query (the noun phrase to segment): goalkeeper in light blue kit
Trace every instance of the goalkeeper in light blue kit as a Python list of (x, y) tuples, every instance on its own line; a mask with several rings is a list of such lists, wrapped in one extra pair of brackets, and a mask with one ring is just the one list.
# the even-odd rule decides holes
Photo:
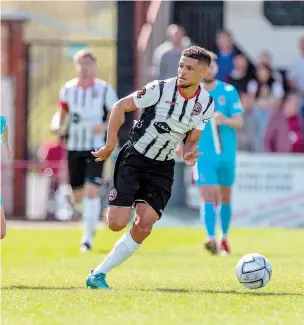
[[(221, 251), (224, 254), (229, 254), (230, 250), (227, 237), (232, 214), (231, 201), (231, 190), (235, 177), (235, 170), (237, 146), (236, 129), (243, 127), (243, 111), (237, 90), (231, 85), (215, 79), (218, 69), (214, 54), (214, 59), (210, 66), (208, 75), (203, 81), (204, 87), (214, 99), (215, 105), (215, 110), (214, 117), (210, 120), (201, 136), (199, 143), (199, 151), (204, 154), (198, 158), (194, 173), (201, 197), (200, 210), (201, 220), (205, 223), (208, 239), (205, 244), (206, 249), (213, 254), (217, 254)], [(222, 239), (220, 245), (218, 245), (215, 237), (216, 219), (216, 208), (218, 201), (220, 204), (220, 214), (222, 233)]]

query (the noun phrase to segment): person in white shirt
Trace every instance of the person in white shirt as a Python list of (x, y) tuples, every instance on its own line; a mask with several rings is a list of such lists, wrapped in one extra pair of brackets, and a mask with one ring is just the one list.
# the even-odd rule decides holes
[(70, 182), (73, 193), (73, 200), (76, 206), (83, 203), (83, 210), (84, 232), (81, 242), (81, 251), (85, 252), (92, 249), (92, 241), (100, 215), (101, 209), (100, 188), (102, 184), (102, 180), (103, 164), (97, 164), (90, 153), (105, 144), (105, 139), (109, 113), (117, 99), (116, 93), (112, 87), (104, 81), (95, 77), (96, 73), (96, 58), (93, 52), (86, 50), (82, 50), (75, 54), (74, 60), (79, 77), (69, 81), (61, 88), (59, 96), (59, 118), (57, 130), (59, 133), (63, 127), (65, 119), (68, 118), (67, 139), (66, 147), (68, 152), (68, 163)]
[(131, 131), (130, 140), (121, 150), (117, 159), (113, 180), (114, 186), (109, 194), (108, 224), (110, 229), (114, 231), (120, 231), (127, 226), (133, 204), (135, 206), (136, 214), (132, 229), (124, 234), (101, 264), (92, 271), (87, 278), (86, 285), (91, 288), (100, 289), (109, 289), (105, 279), (107, 273), (116, 266), (124, 262), (138, 250), (143, 242), (151, 233), (154, 223), (160, 219), (170, 198), (174, 174), (174, 158), (176, 149), (180, 142), (184, 140), (184, 160), (187, 165), (193, 166), (200, 155), (197, 151), (197, 146), (201, 133), (209, 119), (213, 116), (214, 108), (214, 101), (205, 89), (200, 86), (201, 80), (207, 75), (211, 60), (211, 55), (204, 49), (196, 46), (192, 46), (184, 51), (179, 62), (178, 77), (162, 81), (156, 80), (147, 85), (139, 91), (120, 100), (113, 108), (109, 121), (106, 145), (99, 150), (93, 153), (97, 161), (103, 161), (108, 158), (115, 147), (118, 132), (125, 112), (133, 111), (138, 108), (143, 109), (142, 115)]

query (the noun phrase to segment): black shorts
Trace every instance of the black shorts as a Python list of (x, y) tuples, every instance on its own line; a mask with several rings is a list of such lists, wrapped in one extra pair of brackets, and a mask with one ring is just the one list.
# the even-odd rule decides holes
[(109, 206), (130, 207), (139, 202), (144, 202), (154, 209), (160, 218), (171, 196), (171, 191), (174, 175), (174, 160), (164, 161), (159, 161), (148, 158), (137, 152), (128, 142), (121, 150), (117, 158), (114, 171), (113, 187), (109, 194)]
[(68, 151), (68, 166), (69, 172), (70, 182), (72, 189), (82, 188), (85, 183), (91, 183), (100, 186), (102, 182), (102, 174), (103, 170), (104, 162), (95, 162), (95, 158), (92, 155), (90, 151)]

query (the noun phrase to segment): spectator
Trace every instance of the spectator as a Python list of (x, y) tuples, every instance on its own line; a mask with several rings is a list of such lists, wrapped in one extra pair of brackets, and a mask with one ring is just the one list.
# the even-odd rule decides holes
[(302, 97), (304, 97), (304, 35), (300, 38), (299, 43), (300, 53), (300, 57), (294, 61), (289, 70), (288, 75), (289, 84), (291, 89), (298, 92), (301, 96)]
[(38, 158), (41, 163), (42, 172), (46, 173), (50, 176), (53, 176), (55, 180), (59, 174), (60, 170), (61, 164), (65, 158), (65, 136), (60, 136), (59, 140), (49, 140), (41, 144), (38, 150), (37, 155)]
[(239, 54), (234, 57), (234, 68), (227, 80), (228, 83), (233, 85), (237, 89), (240, 94), (240, 95), (247, 92), (247, 89), (250, 78), (248, 71), (248, 61), (246, 57), (242, 54)]
[(284, 97), (284, 90), (281, 83), (274, 80), (272, 76), (272, 71), (270, 67), (264, 64), (257, 67), (257, 80), (251, 80), (248, 84), (248, 91), (254, 101), (253, 112), (254, 117), (258, 126), (256, 130), (255, 145), (255, 151), (260, 152), (264, 151), (264, 137), (269, 120), (270, 119), (271, 111), (274, 111), (279, 108), (282, 102), (282, 98)]
[[(248, 87), (247, 91), (255, 97), (260, 106), (259, 100), (262, 99), (262, 106), (266, 107), (277, 108), (282, 104), (282, 100), (285, 94), (282, 84), (274, 79), (272, 75), (272, 69), (268, 65), (262, 64), (257, 67), (256, 79), (257, 80), (253, 79), (248, 83)], [(264, 102), (267, 101), (267, 103)]]
[(300, 57), (294, 61), (290, 68), (288, 72), (288, 79), (290, 88), (298, 94), (300, 99), (301, 110), (302, 120), (304, 117), (304, 34), (300, 39), (299, 41)]
[(254, 140), (256, 132), (257, 127), (255, 118), (254, 117), (252, 108), (253, 104), (253, 100), (251, 96), (250, 96), (244, 92), (240, 94), (240, 99), (244, 110), (243, 119), (244, 121), (243, 128), (238, 130), (237, 132), (238, 144), (238, 150), (241, 151), (245, 151), (250, 152), (254, 151)]
[(282, 113), (282, 109), (276, 109), (271, 111), (270, 110), (270, 115), (268, 124), (265, 131), (264, 144), (264, 152), (271, 152), (286, 153), (290, 152), (291, 148), (291, 144), (289, 138), (289, 134), (288, 125)]
[(168, 41), (164, 42), (164, 43), (157, 47), (153, 55), (153, 63), (152, 72), (153, 78), (157, 79), (162, 80), (170, 78), (175, 77), (182, 51), (187, 47), (190, 46), (190, 39), (185, 36), (185, 31), (183, 27), (175, 25), (170, 25), (167, 29), (167, 35)]
[(289, 130), (289, 139), (291, 143), (291, 152), (296, 153), (304, 153), (304, 138), (299, 111), (300, 109), (300, 103), (299, 99), (296, 94), (289, 94), (287, 97), (283, 107), (283, 114), (287, 122)]
[(274, 80), (281, 83), (282, 85), (283, 81), (283, 77), (280, 71), (272, 69), (272, 57), (270, 52), (266, 50), (264, 50), (259, 54), (258, 61), (258, 65), (265, 65), (269, 66), (272, 70), (272, 76)]
[(225, 31), (220, 31), (217, 35), (216, 41), (217, 49), (218, 49), (217, 54), (217, 62), (219, 69), (216, 78), (222, 81), (227, 82), (228, 77), (231, 73), (234, 68), (234, 58), (236, 54), (238, 54), (234, 46), (232, 38), (229, 32)]

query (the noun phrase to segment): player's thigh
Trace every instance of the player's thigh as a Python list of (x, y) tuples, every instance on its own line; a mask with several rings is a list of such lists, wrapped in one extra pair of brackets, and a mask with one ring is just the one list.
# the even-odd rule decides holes
[(85, 168), (86, 170), (85, 162), (84, 158), (81, 152), (73, 151), (68, 151), (68, 165), (70, 184), (73, 191), (76, 190), (83, 188), (84, 184)]
[(110, 206), (109, 205), (107, 212), (107, 220), (109, 227), (112, 231), (119, 231), (126, 227), (130, 219), (132, 208), (133, 207), (131, 207)]
[(160, 219), (170, 199), (171, 195), (174, 176), (174, 161), (170, 161), (157, 168), (154, 167), (147, 171), (142, 179), (141, 179), (139, 191), (136, 194), (136, 203), (143, 203), (153, 209)]
[(131, 208), (135, 201), (136, 194), (139, 189), (140, 185), (140, 176), (142, 172), (137, 165), (136, 157), (130, 155), (130, 151), (131, 149), (127, 147), (123, 147), (120, 152), (116, 160), (115, 167), (114, 166), (113, 184), (112, 188), (109, 193), (108, 200), (108, 205), (111, 207), (118, 207)]
[(234, 184), (235, 178), (235, 162), (233, 161), (228, 161), (230, 160), (226, 161), (221, 162), (221, 163), (218, 169), (218, 184), (221, 186), (226, 187), (230, 187)]
[(217, 173), (217, 164), (215, 161), (205, 160), (198, 160), (197, 165), (193, 168), (196, 168), (196, 172), (194, 173), (195, 175), (196, 185), (200, 187), (203, 186), (214, 186), (218, 184)]
[(219, 197), (218, 185), (202, 185), (204, 186), (199, 186), (200, 195), (202, 200), (205, 202), (212, 202), (214, 203), (218, 201)]

